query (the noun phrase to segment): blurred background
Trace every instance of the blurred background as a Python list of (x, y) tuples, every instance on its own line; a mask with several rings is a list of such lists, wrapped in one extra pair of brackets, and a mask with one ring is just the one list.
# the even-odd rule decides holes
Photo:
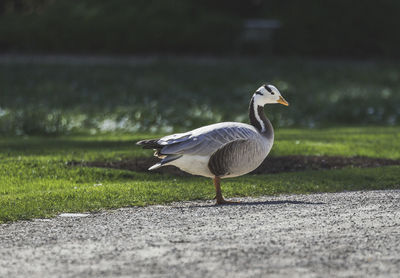
[(73, 133), (126, 132), (143, 132), (162, 133), (185, 130), (220, 121), (247, 121), (247, 107), (252, 93), (263, 83), (275, 84), (292, 106), (287, 107), (270, 105), (265, 108), (275, 127), (317, 127), (374, 125), (379, 126), (397, 125), (400, 121), (400, 19), (400, 1), (392, 0), (317, 1), (230, 0), (112, 0), (1, 0), (0, 6), (0, 133), (14, 135), (57, 135)]

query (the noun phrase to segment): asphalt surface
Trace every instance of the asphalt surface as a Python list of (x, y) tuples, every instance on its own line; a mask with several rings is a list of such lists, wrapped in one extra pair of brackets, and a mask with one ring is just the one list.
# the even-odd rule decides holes
[(400, 277), (400, 190), (387, 191), (349, 192), (334, 194), (297, 195), (255, 198), (241, 198), (242, 204), (236, 205), (214, 206), (212, 202), (192, 202), (176, 203), (165, 206), (135, 207), (84, 215), (61, 215), (53, 219), (41, 219), (0, 225), (0, 277), (221, 277), (225, 276), (234, 277)]

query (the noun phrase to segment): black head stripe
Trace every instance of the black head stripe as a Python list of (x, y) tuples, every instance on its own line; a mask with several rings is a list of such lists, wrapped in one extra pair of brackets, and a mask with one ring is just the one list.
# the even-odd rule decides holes
[(262, 95), (261, 96), (264, 94), (258, 91), (256, 91), (257, 96), (258, 95)]
[(267, 91), (271, 93), (272, 91), (272, 90), (268, 85), (264, 85), (264, 87)]

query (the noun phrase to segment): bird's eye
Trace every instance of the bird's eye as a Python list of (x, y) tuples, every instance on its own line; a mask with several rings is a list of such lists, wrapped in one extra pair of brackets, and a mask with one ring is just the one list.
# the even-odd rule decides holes
[(271, 95), (274, 95), (275, 93), (271, 91), (271, 93), (270, 91)]

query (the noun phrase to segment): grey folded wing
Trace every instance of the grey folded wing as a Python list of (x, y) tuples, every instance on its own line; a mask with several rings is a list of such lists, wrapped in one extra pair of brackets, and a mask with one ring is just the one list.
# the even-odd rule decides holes
[(165, 155), (178, 154), (201, 155), (210, 155), (226, 144), (236, 140), (259, 140), (260, 135), (254, 130), (242, 125), (234, 126), (230, 125), (228, 126), (221, 126), (216, 128), (200, 129), (185, 133), (171, 135), (160, 139), (158, 143), (163, 146), (160, 153)]

